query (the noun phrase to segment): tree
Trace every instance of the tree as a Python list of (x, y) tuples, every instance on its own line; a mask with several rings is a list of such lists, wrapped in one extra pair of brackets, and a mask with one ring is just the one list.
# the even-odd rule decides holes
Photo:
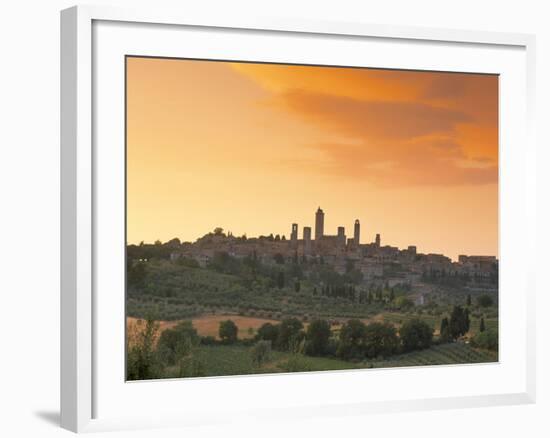
[(410, 351), (428, 348), (431, 344), (433, 336), (433, 329), (425, 322), (419, 319), (412, 319), (403, 324), (399, 332), (404, 351)]
[(259, 340), (251, 349), (251, 355), (253, 363), (258, 367), (261, 367), (262, 365), (270, 360), (271, 352), (271, 341)]
[(234, 344), (237, 340), (238, 328), (235, 323), (231, 320), (221, 321), (219, 327), (219, 336), (222, 341), (227, 344)]
[(213, 232), (214, 234), (214, 235), (218, 236), (222, 236), (224, 235), (223, 230), (224, 232), (223, 228), (219, 227), (216, 227)]
[(129, 331), (127, 339), (127, 368), (126, 372), (128, 380), (140, 380), (157, 378), (160, 374), (160, 366), (157, 355), (155, 354), (154, 345), (155, 340), (158, 334), (159, 324), (149, 316), (146, 320), (138, 320), (135, 326)]
[(466, 304), (468, 307), (471, 306), (471, 294), (469, 294), (468, 293), (467, 298)]
[(157, 345), (157, 351), (162, 362), (167, 365), (173, 365), (180, 359), (190, 354), (194, 346), (196, 346), (199, 342), (199, 337), (195, 329), (190, 321), (182, 321), (174, 327), (163, 331), (160, 336)]
[(352, 359), (362, 359), (364, 356), (364, 346), (366, 327), (364, 323), (356, 319), (352, 319), (343, 324), (340, 331), (340, 342), (337, 351), (337, 355), (347, 360)]
[(449, 342), (453, 339), (452, 338), (450, 331), (449, 320), (447, 317), (444, 317), (441, 322), (440, 329), (440, 341), (443, 342)]
[(178, 248), (181, 244), (181, 242), (179, 238), (174, 238), (163, 244), (166, 246), (170, 248)]
[(303, 331), (302, 333), (303, 326), (302, 322), (295, 318), (287, 318), (283, 319), (279, 326), (278, 330), (277, 347), (282, 350), (287, 351), (294, 351), (303, 337)]
[(389, 356), (397, 352), (399, 345), (399, 340), (394, 326), (388, 323), (373, 322), (367, 325), (365, 329), (364, 342), (365, 355), (369, 358), (375, 358), (381, 356)]
[(484, 332), (486, 328), (485, 327), (485, 322), (483, 317), (481, 317), (480, 322), (479, 328), (479, 332)]
[(449, 324), (449, 328), (451, 337), (455, 340), (464, 335), (468, 332), (470, 324), (469, 313), (467, 309), (465, 309), (460, 306), (454, 306), (452, 311), (450, 320)]
[(464, 325), (465, 335), (470, 329), (470, 319), (469, 315), (470, 313), (469, 309), (465, 309), (464, 312), (464, 322), (463, 320)]
[(300, 292), (301, 286), (301, 285), (300, 281), (296, 281), (295, 284), (295, 291), (296, 293)]
[(309, 325), (306, 332), (306, 353), (312, 356), (323, 356), (326, 352), (331, 334), (330, 324), (326, 320), (314, 319)]
[(492, 297), (486, 294), (482, 294), (484, 295), (480, 295), (477, 299), (477, 304), (481, 307), (487, 308), (493, 305), (493, 301)]
[(259, 340), (270, 341), (272, 345), (276, 345), (275, 344), (277, 340), (279, 331), (278, 326), (270, 323), (265, 323), (258, 329), (256, 338)]

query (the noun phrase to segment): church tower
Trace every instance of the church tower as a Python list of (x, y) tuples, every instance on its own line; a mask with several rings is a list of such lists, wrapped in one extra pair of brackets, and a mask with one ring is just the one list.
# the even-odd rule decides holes
[(315, 226), (315, 240), (318, 240), (323, 237), (324, 233), (324, 214), (323, 210), (319, 207), (316, 213)]

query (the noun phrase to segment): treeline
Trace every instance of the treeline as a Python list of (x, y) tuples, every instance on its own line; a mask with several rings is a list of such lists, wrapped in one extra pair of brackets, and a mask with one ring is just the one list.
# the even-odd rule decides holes
[(262, 263), (255, 251), (245, 257), (239, 258), (232, 256), (224, 251), (219, 251), (214, 254), (207, 267), (219, 273), (235, 275), (247, 280), (255, 280), (259, 277), (266, 277), (272, 280), (272, 286), (280, 289), (286, 286), (293, 287), (297, 281), (307, 280), (315, 284), (323, 284), (332, 289), (340, 289), (347, 287), (359, 285), (362, 281), (362, 274), (351, 265), (346, 266), (346, 271), (341, 274), (335, 271), (333, 267), (323, 262), (322, 256), (319, 260), (299, 257), (296, 250), (293, 256), (287, 259), (280, 253), (273, 254), (273, 263)]
[(148, 260), (154, 258), (165, 259), (169, 259), (171, 254), (181, 246), (181, 242), (177, 237), (164, 243), (158, 240), (152, 244), (142, 242), (138, 245), (130, 244), (126, 246), (126, 253), (127, 259), (134, 261), (139, 260)]
[(351, 319), (341, 326), (338, 336), (334, 336), (329, 321), (321, 319), (313, 319), (306, 329), (297, 318), (288, 318), (277, 324), (266, 323), (259, 328), (256, 338), (259, 341), (268, 341), (274, 349), (314, 356), (336, 357), (345, 360), (359, 361), (367, 359), (384, 358), (398, 353), (427, 348), (431, 345), (433, 337), (433, 329), (424, 322), (418, 319), (413, 319), (407, 322), (397, 331), (392, 324), (380, 322), (374, 322), (367, 324), (357, 319)]

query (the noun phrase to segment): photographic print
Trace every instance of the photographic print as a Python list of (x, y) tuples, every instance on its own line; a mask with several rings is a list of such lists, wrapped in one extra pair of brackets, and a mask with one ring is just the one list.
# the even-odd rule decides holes
[(137, 380), (498, 362), (499, 282), (498, 253), (498, 75), (483, 74), (127, 56), (126, 69), (126, 378)]

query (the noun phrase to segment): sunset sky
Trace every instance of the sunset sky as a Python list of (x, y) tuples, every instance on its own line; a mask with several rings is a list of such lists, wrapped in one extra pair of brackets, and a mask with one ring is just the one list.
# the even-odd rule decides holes
[(314, 214), (319, 205), (325, 212), (325, 234), (336, 234), (337, 225), (345, 226), (347, 235), (352, 236), (354, 219), (361, 221), (361, 243), (373, 242), (375, 234), (380, 232), (383, 244), (404, 247), (416, 244), (419, 252), (442, 253), (456, 259), (458, 254), (498, 255), (498, 76), (485, 75), (283, 65), (142, 58), (127, 58), (127, 230), (129, 243), (165, 241), (178, 236), (183, 241), (192, 241), (219, 226), (237, 235), (284, 234), (289, 237), (292, 222), (299, 223), (299, 239), (304, 225), (314, 227)]

